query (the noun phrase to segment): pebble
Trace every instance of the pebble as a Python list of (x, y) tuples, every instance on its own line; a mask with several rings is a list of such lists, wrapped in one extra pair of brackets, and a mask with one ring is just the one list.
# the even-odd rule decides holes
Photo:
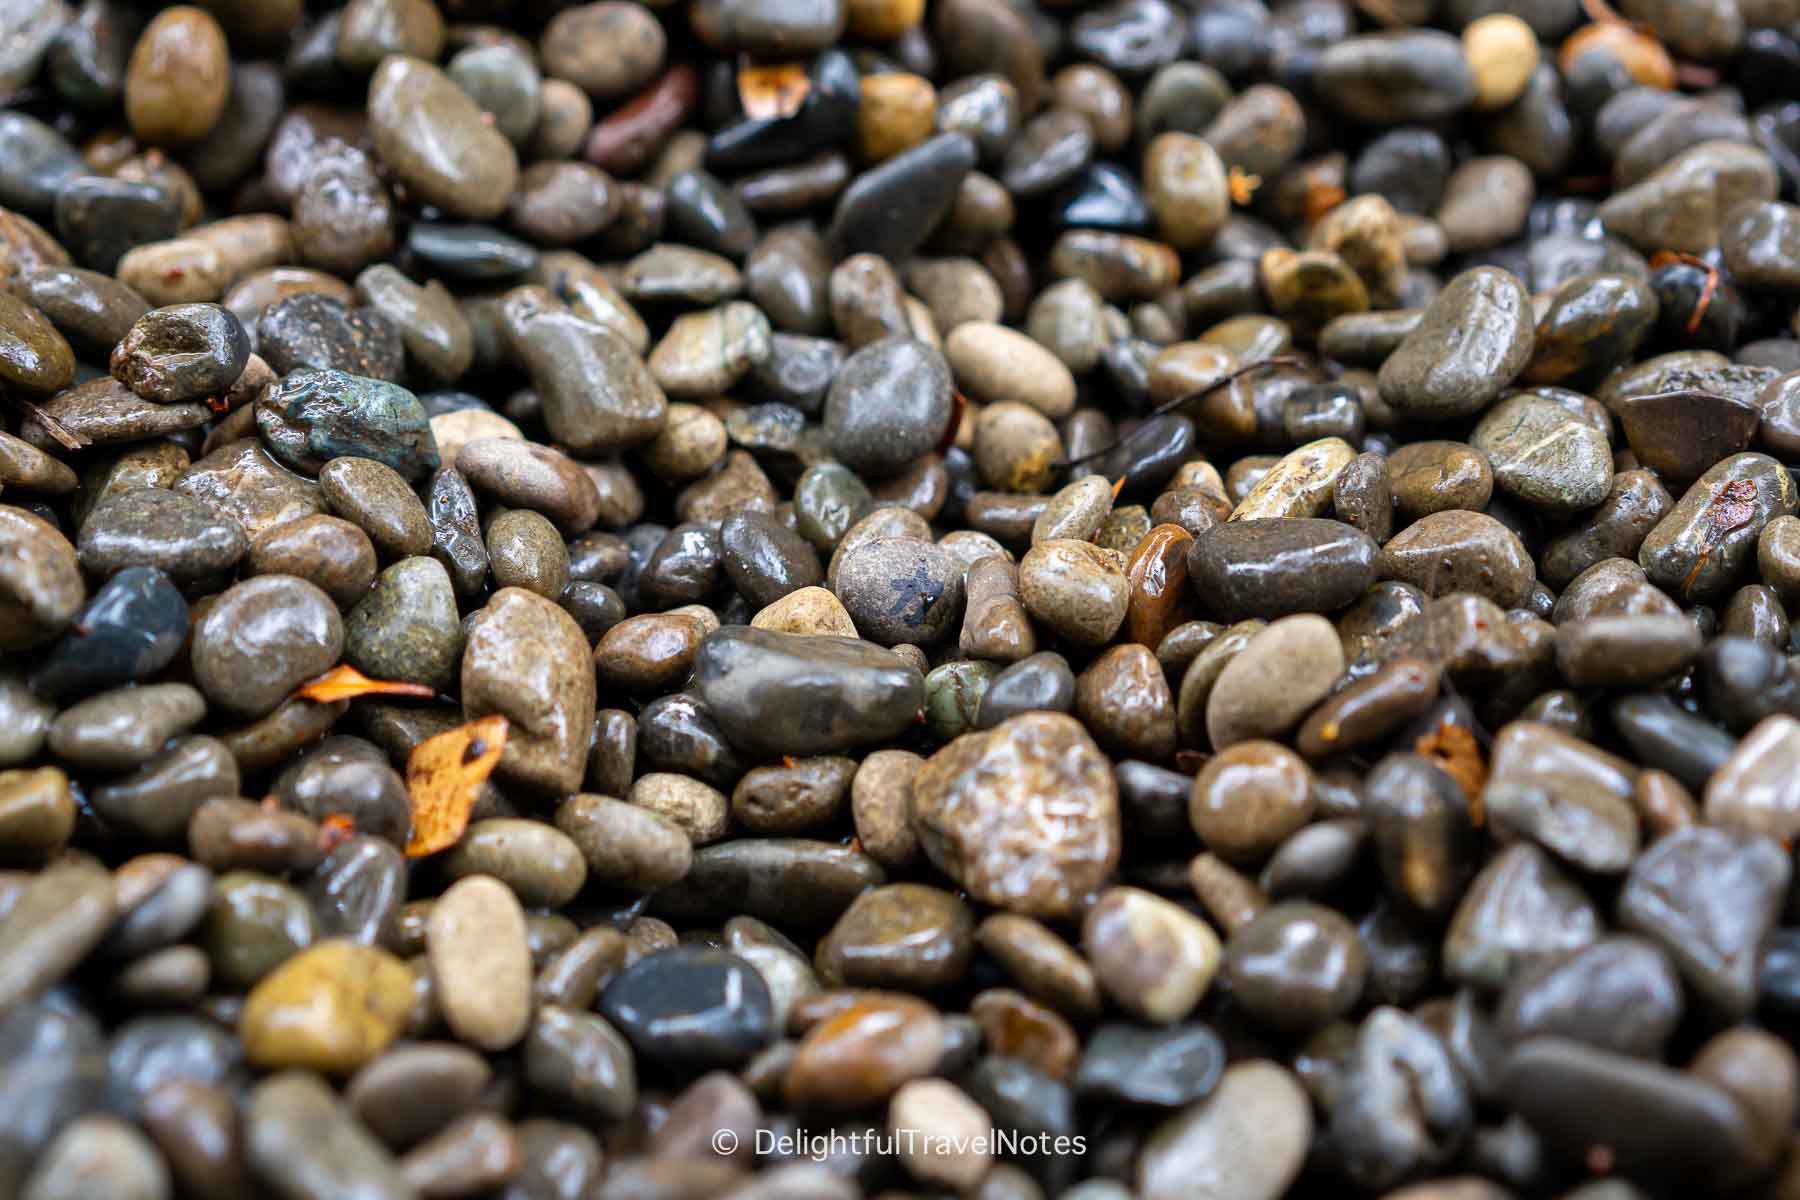
[(73, 346), (94, 355), (108, 356), (132, 325), (148, 311), (150, 305), (130, 287), (101, 272), (66, 266), (44, 268), (21, 275), (14, 283), (19, 299), (46, 316)]
[(285, 465), (304, 474), (317, 474), (330, 461), (343, 456), (368, 459), (390, 467), (406, 479), (415, 479), (438, 468), (441, 460), (424, 410), (413, 393), (395, 384), (329, 369), (300, 368), (266, 389), (256, 403), (256, 423), (270, 452)]
[(391, 380), (399, 377), (403, 362), (403, 349), (398, 328), (384, 316), (370, 309), (350, 308), (317, 293), (302, 293), (286, 298), (264, 309), (257, 325), (257, 351), (277, 374), (284, 375), (298, 368), (332, 369), (355, 375)]
[(53, 766), (33, 770), (9, 770), (0, 772), (0, 838), (15, 856), (30, 858), (50, 858), (66, 844), (74, 830), (75, 810), (67, 775)]
[(1541, 511), (1564, 514), (1592, 508), (1606, 498), (1612, 483), (1612, 456), (1605, 432), (1582, 421), (1554, 401), (1527, 393), (1507, 398), (1486, 412), (1470, 436), (1470, 444), (1487, 457), (1497, 489)]
[(1310, 1101), (1300, 1083), (1286, 1069), (1264, 1059), (1237, 1063), (1226, 1070), (1213, 1093), (1163, 1120), (1149, 1135), (1139, 1160), (1136, 1183), (1139, 1194), (1149, 1200), (1173, 1200), (1177, 1197), (1197, 1197), (1203, 1200), (1273, 1200), (1285, 1194), (1304, 1164), (1314, 1132)]
[(1527, 720), (1508, 724), (1494, 740), (1489, 778), (1482, 794), (1483, 807), (1497, 836), (1529, 838), (1578, 867), (1600, 874), (1614, 874), (1627, 868), (1638, 849), (1637, 821), (1630, 803), (1636, 779), (1629, 765), (1579, 739)]
[(195, 142), (210, 132), (223, 113), (229, 92), (229, 60), (225, 33), (211, 14), (190, 6), (176, 6), (162, 11), (148, 23), (134, 45), (126, 70), (123, 91), (127, 118), (134, 134), (151, 145), (174, 146)]
[(299, 685), (333, 667), (341, 658), (345, 629), (334, 602), (317, 587), (301, 579), (283, 575), (265, 575), (236, 584), (225, 593), (193, 630), (193, 678), (209, 701), (240, 717), (254, 718), (268, 714)]
[(534, 907), (559, 908), (567, 904), (586, 883), (585, 862), (576, 844), (561, 832), (538, 821), (496, 817), (474, 822), (444, 860), (445, 872), (455, 878), (491, 874), (518, 895), (520, 902)]
[(553, 449), (510, 436), (485, 436), (469, 441), (458, 454), (454, 467), (472, 489), (509, 506), (540, 511), (566, 533), (577, 533), (592, 527), (598, 518), (602, 499), (593, 478), (569, 457)]
[(718, 840), (727, 831), (730, 815), (728, 798), (719, 790), (688, 776), (665, 772), (653, 772), (639, 776), (627, 796), (629, 802), (664, 817), (683, 831), (695, 845), (700, 845)]
[(73, 1200), (77, 1197), (94, 1194), (142, 1200), (157, 1200), (170, 1194), (169, 1170), (153, 1145), (139, 1130), (110, 1116), (84, 1116), (66, 1126), (44, 1150), (37, 1168), (20, 1193), (23, 1200)]
[(967, 904), (948, 892), (915, 884), (894, 884), (866, 891), (852, 903), (821, 942), (815, 956), (820, 976), (828, 987), (854, 986), (925, 992), (951, 984), (963, 977), (974, 952), (974, 917)]
[(1446, 934), (1443, 951), (1446, 971), (1459, 980), (1490, 988), (1503, 986), (1516, 974), (1550, 958), (1587, 946), (1599, 937), (1599, 918), (1587, 896), (1555, 867), (1546, 855), (1530, 843), (1514, 842), (1488, 863), (1470, 884)]
[(354, 1074), (345, 1091), (345, 1101), (360, 1119), (388, 1145), (401, 1148), (418, 1142), (443, 1128), (472, 1106), (493, 1076), (484, 1059), (475, 1052), (452, 1043), (424, 1042), (394, 1046)]
[(957, 133), (940, 133), (898, 154), (857, 177), (839, 197), (827, 237), (833, 246), (849, 253), (870, 252), (892, 260), (902, 260), (922, 243), (928, 232), (948, 210), (965, 175), (975, 166), (976, 156), (972, 141)]
[(483, 122), (480, 108), (449, 77), (425, 60), (397, 53), (383, 60), (371, 79), (368, 101), (369, 125), (376, 154), (420, 199), (458, 218), (480, 221), (500, 216), (517, 181), (518, 158), (504, 134)]
[(106, 933), (115, 915), (111, 878), (105, 871), (85, 864), (74, 863), (41, 871), (21, 890), (4, 918), (0, 918), (0, 981), (0, 1010), (11, 1011), (56, 985), (85, 958)]
[(911, 997), (878, 993), (853, 1002), (807, 1029), (782, 1082), (782, 1096), (789, 1104), (804, 1111), (859, 1108), (885, 1101), (908, 1082), (928, 1075), (941, 1057), (947, 1038), (945, 1021), (929, 1004)]
[(1448, 510), (1427, 515), (1394, 536), (1382, 549), (1382, 575), (1417, 587), (1432, 597), (1463, 591), (1483, 595), (1504, 607), (1518, 607), (1526, 602), (1536, 581), (1535, 565), (1516, 534), (1490, 515), (1462, 510)]
[(1123, 624), (1129, 604), (1130, 586), (1120, 556), (1085, 542), (1054, 538), (1032, 547), (1019, 564), (1019, 597), (1033, 617), (1063, 637), (1087, 645), (1104, 645)]
[(1451, 251), (1465, 253), (1489, 249), (1522, 232), (1535, 194), (1531, 170), (1517, 159), (1501, 155), (1468, 159), (1451, 174), (1435, 217)]
[(1710, 1008), (1727, 1017), (1747, 1012), (1754, 1000), (1757, 955), (1771, 926), (1790, 873), (1788, 861), (1766, 837), (1703, 826), (1676, 831), (1652, 843), (1633, 864), (1619, 898), (1619, 924), (1656, 942)]
[(890, 1101), (888, 1123), (896, 1135), (921, 1142), (917, 1148), (908, 1145), (899, 1152), (906, 1169), (920, 1182), (965, 1189), (975, 1186), (989, 1171), (992, 1155), (986, 1147), (993, 1135), (993, 1122), (987, 1113), (965, 1093), (947, 1081), (924, 1078), (901, 1085)]
[(599, 1016), (547, 1004), (536, 1014), (523, 1049), (524, 1073), (529, 1083), (583, 1114), (602, 1120), (617, 1120), (629, 1114), (637, 1099), (637, 1081), (629, 1044), (617, 1029)]
[(152, 567), (135, 567), (119, 572), (98, 589), (75, 621), (72, 632), (53, 645), (31, 677), (33, 690), (48, 697), (67, 700), (152, 677), (175, 658), (187, 634), (188, 606), (167, 576)]
[(203, 404), (162, 405), (146, 401), (113, 380), (98, 379), (65, 390), (41, 406), (19, 427), (23, 440), (9, 439), (0, 445), (0, 482), (28, 491), (59, 495), (76, 489), (69, 470), (46, 453), (60, 447), (47, 422), (54, 420), (66, 431), (90, 444), (107, 446), (193, 430), (208, 419), (209, 412)]
[(565, 795), (580, 788), (596, 704), (596, 686), (587, 639), (573, 619), (555, 603), (522, 588), (507, 587), (494, 594), (468, 632), (462, 654), (460, 679), (465, 713), (472, 718), (498, 712), (510, 722), (507, 740), (497, 772), (500, 777), (534, 791)]
[(1270, 906), (1248, 924), (1235, 931), (1227, 943), (1224, 968), (1235, 998), (1260, 1022), (1288, 1030), (1321, 1028), (1344, 1014), (1361, 996), (1367, 968), (1366, 954), (1352, 925), (1335, 911), (1304, 901), (1288, 901)]
[(1084, 1050), (1072, 1080), (1076, 1093), (1083, 1098), (1168, 1109), (1183, 1108), (1204, 1098), (1217, 1087), (1224, 1073), (1226, 1052), (1216, 1032), (1198, 1023), (1155, 1029), (1120, 1023), (1097, 1027)]
[(1774, 200), (1777, 187), (1774, 169), (1767, 156), (1756, 148), (1728, 141), (1708, 141), (1684, 150), (1642, 180), (1606, 199), (1597, 214), (1608, 231), (1649, 252), (1665, 248), (1678, 253), (1704, 253), (1718, 244), (1726, 214), (1740, 202)]
[(172, 304), (149, 311), (132, 324), (114, 348), (110, 360), (112, 376), (144, 398), (164, 405), (213, 398), (228, 391), (246, 368), (251, 352), (248, 335), (232, 313), (216, 304)]
[(1328, 620), (1312, 615), (1283, 617), (1255, 635), (1223, 669), (1212, 689), (1206, 705), (1206, 728), (1214, 747), (1222, 748), (1247, 739), (1284, 734), (1330, 689), (1344, 669), (1343, 655), (1337, 633)]
[(1643, 540), (1637, 557), (1651, 581), (1687, 600), (1707, 600), (1724, 596), (1754, 553), (1753, 547), (1764, 526), (1775, 517), (1789, 515), (1797, 504), (1793, 480), (1767, 456), (1747, 452), (1722, 459), (1699, 477)]
[(1104, 748), (1115, 754), (1154, 761), (1165, 759), (1174, 752), (1177, 737), (1175, 701), (1161, 667), (1147, 645), (1124, 645), (1111, 648), (1096, 659), (1075, 682), (1074, 709)]
[(1417, 327), (1403, 339), (1379, 371), (1381, 398), (1401, 412), (1429, 420), (1444, 420), (1472, 414), (1488, 406), (1529, 363), (1534, 346), (1531, 309), (1525, 290), (1516, 278), (1499, 268), (1479, 266), (1451, 279), (1425, 310)]
[(1321, 516), (1331, 508), (1336, 478), (1356, 455), (1355, 450), (1340, 438), (1328, 437), (1302, 446), (1278, 460), (1242, 498), (1230, 514), (1230, 520), (1311, 518)]
[(942, 355), (935, 349), (910, 337), (895, 337), (862, 347), (845, 360), (833, 382), (824, 407), (824, 430), (833, 454), (850, 469), (873, 476), (892, 475), (940, 443), (951, 416), (950, 376)]
[(723, 393), (739, 381), (748, 370), (771, 354), (769, 320), (753, 305), (741, 300), (702, 313), (686, 314), (675, 321), (647, 361), (652, 374), (667, 396), (683, 399), (698, 399)]
[(492, 876), (472, 875), (453, 883), (430, 909), (425, 938), (432, 971), (434, 999), (451, 1031), (460, 1039), (481, 1050), (498, 1051), (519, 1042), (530, 1022), (531, 964), (523, 912), (513, 892)]
[(624, 448), (653, 438), (667, 421), (668, 399), (650, 370), (624, 339), (611, 329), (553, 305), (553, 298), (537, 289), (527, 288), (510, 292), (502, 304), (502, 332), (508, 348), (529, 373), (542, 402), (544, 421), (558, 441), (578, 453)]
[(1557, 631), (1557, 664), (1565, 679), (1578, 686), (1628, 686), (1648, 684), (1681, 671), (1700, 651), (1703, 639), (1694, 625), (1683, 616), (1643, 614), (1593, 617), (1564, 623)]
[(1381, 1188), (1435, 1168), (1449, 1156), (1472, 1122), (1472, 1105), (1467, 1086), (1446, 1044), (1426, 1024), (1396, 1008), (1382, 1007), (1369, 1014), (1357, 1032), (1342, 1079), (1342, 1089), (1331, 1111), (1328, 1135), (1345, 1153), (1345, 1173), (1366, 1187)]
[(1153, 1025), (1165, 1025), (1186, 1018), (1205, 993), (1220, 966), (1222, 951), (1217, 937), (1205, 923), (1174, 904), (1134, 887), (1113, 887), (1102, 893), (1083, 916), (1083, 946), (1104, 991), (1121, 1007), (1140, 1020)]
[(1542, 1036), (1568, 1038), (1621, 1054), (1656, 1058), (1683, 1015), (1684, 999), (1678, 976), (1666, 957), (1646, 940), (1628, 935), (1604, 937), (1587, 947), (1548, 961), (1515, 977), (1502, 995), (1495, 1013), (1497, 1030), (1511, 1042)]
[(412, 1192), (393, 1157), (358, 1122), (325, 1082), (309, 1072), (289, 1071), (270, 1076), (250, 1091), (243, 1119), (244, 1154), (253, 1172), (283, 1194), (310, 1197), (334, 1195), (353, 1190), (374, 1200), (399, 1200)]
[(104, 770), (122, 770), (136, 767), (152, 758), (165, 742), (194, 726), (206, 713), (206, 700), (189, 684), (163, 683), (105, 691), (62, 710), (49, 727), (47, 743), (51, 751), (67, 765)]
[(1460, 42), (1445, 33), (1429, 30), (1400, 30), (1348, 38), (1326, 48), (1318, 58), (1315, 85), (1326, 102), (1350, 117), (1368, 123), (1385, 125), (1434, 120), (1451, 115), (1476, 100), (1476, 79)]
[(949, 554), (933, 543), (911, 538), (876, 538), (844, 551), (837, 569), (834, 590), (861, 635), (882, 645), (913, 644), (927, 645), (939, 640), (954, 626), (961, 614), (963, 595), (961, 576)]
[(246, 999), (238, 1028), (247, 1056), (254, 1065), (267, 1070), (301, 1069), (340, 1075), (351, 1073), (381, 1053), (403, 1030), (413, 999), (412, 976), (403, 963), (384, 950), (330, 939), (296, 954), (260, 981)]
[(252, 541), (247, 563), (251, 575), (285, 575), (304, 572), (304, 581), (320, 589), (340, 608), (353, 605), (365, 595), (377, 571), (377, 559), (372, 542), (359, 528), (340, 518), (317, 514), (275, 524)]
[[(1762, 1158), (1745, 1114), (1728, 1093), (1711, 1084), (1664, 1066), (1556, 1037), (1540, 1037), (1523, 1042), (1508, 1059), (1501, 1081), (1503, 1095), (1547, 1142), (1578, 1152), (1585, 1146), (1603, 1144), (1612, 1148), (1622, 1169), (1643, 1177), (1678, 1178), (1698, 1172), (1712, 1179), (1742, 1178), (1757, 1171)], [(1588, 1099), (1579, 1109), (1567, 1105), (1566, 1097), (1578, 1094)]]
[(732, 954), (700, 945), (665, 949), (639, 959), (606, 985), (599, 1002), (600, 1011), (629, 1041), (640, 1055), (671, 1068), (695, 1070), (739, 1066), (768, 1041), (772, 1033), (771, 997), (761, 977), (748, 962)]
[(911, 812), (915, 830), (927, 856), (979, 900), (1025, 915), (1056, 917), (1067, 914), (1110, 874), (1120, 852), (1117, 788), (1101, 754), (1076, 720), (1059, 714), (1034, 713), (1013, 717), (991, 730), (963, 735), (928, 760), (913, 779)]
[(1075, 407), (1076, 385), (1069, 368), (1031, 337), (992, 322), (970, 321), (957, 326), (945, 341), (945, 354), (958, 385), (975, 401), (984, 404), (1015, 403), (1028, 405), (1055, 421), (1067, 416)]
[(733, 816), (743, 825), (757, 832), (776, 834), (800, 833), (828, 823), (842, 810), (857, 766), (853, 759), (822, 757), (795, 761), (788, 766), (752, 768), (738, 783), (731, 798)]
[[(889, 737), (910, 723), (924, 700), (923, 678), (917, 669), (883, 648), (834, 637), (814, 637), (756, 629), (728, 628), (707, 635), (696, 659), (696, 680), (700, 694), (733, 744), (751, 753), (828, 754)], [(764, 728), (763, 716), (772, 710), (793, 713), (792, 724), (779, 731)]]

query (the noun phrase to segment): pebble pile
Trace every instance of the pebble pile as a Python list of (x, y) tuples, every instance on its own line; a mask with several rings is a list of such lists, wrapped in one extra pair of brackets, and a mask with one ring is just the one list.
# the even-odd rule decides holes
[(332, 0), (0, 0), (0, 1197), (27, 1200), (1503, 1200), (1800, 1199), (1800, 653), (1800, 0)]

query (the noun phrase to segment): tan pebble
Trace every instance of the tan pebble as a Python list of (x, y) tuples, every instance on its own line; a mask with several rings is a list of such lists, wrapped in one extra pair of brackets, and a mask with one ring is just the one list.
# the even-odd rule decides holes
[(751, 618), (752, 628), (796, 634), (853, 637), (859, 636), (852, 619), (837, 596), (824, 587), (810, 586), (796, 590), (764, 607)]
[(1356, 456), (1357, 450), (1341, 438), (1329, 437), (1301, 446), (1280, 459), (1236, 506), (1229, 519), (1234, 521), (1273, 518), (1316, 518), (1329, 514), (1335, 493), (1336, 479)]
[(869, 754), (858, 767), (851, 783), (851, 810), (857, 837), (866, 853), (886, 867), (904, 866), (916, 856), (918, 845), (909, 814), (913, 777), (925, 762), (921, 756), (906, 750), (879, 750)]
[(1479, 110), (1491, 111), (1511, 104), (1523, 94), (1539, 61), (1540, 50), (1536, 35), (1525, 21), (1511, 13), (1497, 12), (1474, 20), (1464, 30), (1462, 36), (1465, 57), (1474, 76), (1476, 93), (1474, 107)]
[(1316, 614), (1300, 614), (1280, 619), (1254, 635), (1239, 653), (1224, 666), (1206, 700), (1206, 728), (1215, 749), (1257, 737), (1279, 737), (1293, 727), (1332, 687), (1344, 670), (1342, 646), (1332, 622)]
[(216, 302), (230, 281), (224, 258), (215, 247), (202, 240), (189, 236), (136, 246), (122, 257), (117, 266), (118, 279), (135, 290), (153, 305), (160, 307), (180, 303)]
[(898, 1158), (914, 1178), (927, 1185), (939, 1185), (962, 1191), (974, 1187), (987, 1173), (993, 1159), (989, 1145), (993, 1131), (992, 1120), (984, 1109), (954, 1084), (942, 1079), (918, 1079), (904, 1085), (893, 1095), (889, 1111), (889, 1129), (900, 1139), (897, 1144)]
[(1130, 590), (1122, 555), (1087, 543), (1055, 538), (1032, 547), (1022, 559), (1018, 569), (1019, 595), (1030, 615), (1064, 637), (1086, 645), (1103, 645), (1112, 638), (1123, 622), (1128, 607)]
[(956, 326), (945, 341), (945, 353), (959, 386), (978, 404), (1013, 402), (1029, 405), (1055, 421), (1073, 412), (1076, 396), (1075, 380), (1067, 367), (1049, 350), (1025, 334), (995, 323), (972, 321)]
[(426, 923), (426, 941), (435, 1001), (456, 1038), (485, 1050), (500, 1051), (516, 1043), (524, 1035), (531, 1016), (532, 963), (524, 913), (513, 891), (491, 876), (478, 875), (462, 879), (445, 891), (432, 907)]
[(663, 772), (651, 772), (640, 777), (633, 785), (627, 799), (631, 803), (660, 815), (685, 831), (695, 845), (703, 845), (723, 837), (730, 824), (730, 802), (723, 792), (689, 776)]
[(863, 76), (856, 120), (857, 146), (863, 158), (871, 162), (884, 160), (922, 141), (930, 134), (937, 107), (936, 93), (930, 82), (919, 76), (903, 72), (888, 72)]
[(1168, 1024), (1186, 1017), (1198, 1004), (1218, 970), (1221, 954), (1220, 940), (1204, 922), (1173, 903), (1135, 887), (1115, 887), (1105, 891), (1089, 909), (1083, 923), (1083, 946), (1102, 986), (1118, 1005), (1134, 1016), (1151, 1024)]
[(482, 438), (500, 438), (523, 439), (523, 433), (513, 422), (495, 412), (472, 408), (441, 414), (430, 419), (430, 429), (438, 447), (441, 461), (446, 464), (454, 464), (463, 447), (471, 441)]

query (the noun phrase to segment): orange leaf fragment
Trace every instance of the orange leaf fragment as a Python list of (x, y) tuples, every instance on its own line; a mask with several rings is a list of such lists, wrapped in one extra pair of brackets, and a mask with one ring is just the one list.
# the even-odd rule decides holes
[(955, 445), (968, 411), (969, 403), (964, 393), (952, 388), (952, 413), (936, 451), (941, 454), (946, 452)]
[(1344, 187), (1310, 178), (1306, 184), (1303, 202), (1303, 208), (1306, 221), (1310, 224), (1316, 224), (1348, 198)]
[(761, 119), (790, 117), (796, 113), (810, 90), (810, 82), (803, 63), (795, 62), (764, 66), (744, 65), (737, 72), (737, 85), (740, 103), (746, 116)]
[(464, 833), (480, 787), (496, 767), (507, 741), (508, 720), (497, 714), (472, 721), (418, 744), (409, 755), (405, 780), (412, 811), (412, 835), (404, 851), (409, 859), (426, 856), (454, 846)]
[(1478, 827), (1484, 823), (1482, 796), (1488, 770), (1473, 732), (1469, 727), (1445, 721), (1432, 732), (1417, 739), (1414, 747), (1416, 752), (1430, 759), (1458, 783), (1468, 801), (1471, 822)]
[(1255, 192), (1262, 184), (1262, 176), (1245, 172), (1239, 166), (1233, 165), (1228, 172), (1228, 188), (1233, 202), (1241, 206), (1250, 204)]
[(430, 698), (437, 693), (427, 685), (391, 681), (372, 680), (347, 664), (340, 665), (304, 685), (295, 692), (295, 698), (327, 703), (375, 694), (415, 696)]
[(330, 813), (320, 822), (319, 845), (320, 849), (328, 854), (353, 837), (356, 831), (354, 818), (347, 814), (339, 813)]

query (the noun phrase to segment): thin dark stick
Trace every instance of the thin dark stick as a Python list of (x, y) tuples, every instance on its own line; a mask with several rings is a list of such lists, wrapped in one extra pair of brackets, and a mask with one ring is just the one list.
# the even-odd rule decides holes
[(1176, 410), (1225, 386), (1254, 371), (1274, 367), (1301, 367), (1308, 364), (1298, 357), (1281, 355), (1240, 367), (1208, 385), (1157, 406), (1145, 416), (1144, 421), (1123, 437), (1114, 439), (1111, 443), (1074, 459), (1061, 460), (1056, 464), (1061, 467), (1073, 467), (1102, 456), (1127, 444), (1146, 428), (1149, 420)]

